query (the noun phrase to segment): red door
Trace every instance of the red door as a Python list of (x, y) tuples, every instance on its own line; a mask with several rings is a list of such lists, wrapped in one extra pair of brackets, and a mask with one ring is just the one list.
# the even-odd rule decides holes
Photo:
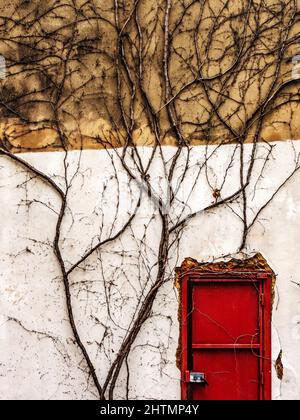
[(262, 272), (248, 273), (213, 274), (200, 272), (194, 272), (184, 277), (182, 288), (182, 399), (199, 400), (267, 400), (271, 398), (271, 274)]

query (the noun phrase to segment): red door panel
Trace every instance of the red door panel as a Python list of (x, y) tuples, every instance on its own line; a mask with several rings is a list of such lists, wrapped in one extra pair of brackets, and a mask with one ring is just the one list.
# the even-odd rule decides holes
[(233, 283), (225, 282), (196, 283), (193, 289), (193, 314), (192, 318), (193, 338), (193, 343), (228, 344), (255, 343), (259, 342), (259, 284), (250, 282), (237, 282)]
[(256, 400), (271, 399), (271, 274), (259, 272), (249, 273), (234, 273), (219, 275), (194, 271), (184, 277), (182, 288), (182, 398), (196, 400)]
[(243, 349), (235, 351), (214, 349), (210, 350), (194, 351), (193, 356), (194, 370), (206, 373), (207, 385), (197, 384), (193, 385), (192, 390), (192, 400), (214, 400), (218, 399), (227, 400), (260, 400), (259, 369), (259, 357), (250, 350)]

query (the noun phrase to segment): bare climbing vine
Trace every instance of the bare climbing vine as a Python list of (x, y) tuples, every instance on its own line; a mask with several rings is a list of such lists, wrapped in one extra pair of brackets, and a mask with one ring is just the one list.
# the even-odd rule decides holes
[[(129, 398), (130, 356), (139, 334), (153, 315), (153, 306), (162, 287), (173, 278), (179, 244), (189, 223), (204, 214), (228, 207), (242, 224), (240, 243), (236, 251), (245, 251), (249, 233), (266, 208), (300, 168), (299, 156), (294, 152), (294, 166), (269, 197), (255, 210), (250, 208), (251, 197), (256, 191), (274, 151), (272, 140), (297, 138), (299, 111), (299, 79), (292, 77), (292, 59), (300, 50), (300, 14), (296, 0), (211, 0), (205, 1), (181, 0), (50, 0), (46, 2), (16, 0), (8, 4), (0, 3), (0, 49), (6, 60), (7, 76), (0, 84), (1, 139), (0, 152), (3, 161), (12, 161), (29, 176), (28, 183), (37, 180), (55, 193), (60, 207), (55, 209), (56, 226), (51, 247), (59, 266), (64, 288), (68, 318), (75, 341), (85, 361), (87, 376), (91, 378), (99, 399), (113, 399), (122, 370), (127, 369), (125, 398)], [(105, 373), (90, 352), (76, 318), (74, 285), (92, 294), (85, 276), (90, 258), (97, 256), (99, 275), (104, 283), (108, 322), (94, 318), (94, 322), (105, 326), (105, 337), (109, 335), (109, 324), (116, 324), (111, 308), (113, 297), (113, 283), (107, 278), (104, 253), (108, 248), (120, 263), (115, 269), (117, 283), (122, 276), (130, 285), (131, 275), (126, 268), (122, 271), (122, 259), (130, 253), (121, 240), (129, 234), (136, 253), (131, 259), (135, 278), (141, 287), (134, 287), (135, 307), (131, 312), (131, 321), (123, 330), (118, 350), (108, 355), (109, 367)], [(112, 181), (117, 185), (115, 202), (108, 209), (101, 205), (102, 218), (97, 227), (101, 234), (90, 237), (90, 247), (71, 262), (64, 257), (64, 225), (69, 215), (69, 203), (74, 179), (81, 176), (86, 181), (79, 162), (74, 174), (70, 175), (69, 159), (74, 149), (81, 153), (84, 149), (103, 150), (111, 161)], [(62, 176), (52, 175), (37, 168), (21, 152), (58, 150), (64, 155)], [(211, 164), (215, 156), (226, 147), (230, 155), (223, 169), (222, 180), (216, 181)], [(155, 211), (144, 225), (142, 234), (137, 234), (134, 226), (145, 200), (151, 203)], [(132, 208), (122, 218), (121, 173), (131, 192)], [(190, 202), (198, 193), (204, 178), (209, 200), (197, 209)], [(238, 167), (232, 188), (228, 188), (232, 167)], [(111, 186), (103, 173), (103, 198)], [(114, 214), (107, 229), (104, 211)], [(157, 241), (151, 242), (149, 232), (154, 224)], [(155, 167), (161, 175), (160, 185), (154, 178)], [(197, 158), (197, 145), (206, 152)], [(174, 146), (168, 155), (165, 146)], [(98, 343), (99, 349), (104, 352), (103, 343)], [(189, 191), (182, 196), (182, 188)], [(143, 146), (149, 146), (147, 155)]]

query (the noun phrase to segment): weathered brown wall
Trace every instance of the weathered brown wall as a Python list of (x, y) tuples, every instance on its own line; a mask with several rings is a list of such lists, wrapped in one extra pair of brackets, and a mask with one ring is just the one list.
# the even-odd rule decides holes
[[(158, 141), (162, 144), (178, 144), (166, 103), (172, 105), (172, 110), (186, 144), (204, 144), (217, 142), (252, 141), (262, 107), (273, 92), (277, 94), (263, 112), (263, 126), (258, 139), (268, 141), (300, 138), (299, 84), (292, 82), (292, 57), (300, 53), (298, 4), (294, 0), (210, 1), (174, 0), (170, 3), (169, 23), (166, 30), (167, 0), (121, 0), (117, 11), (113, 0), (41, 1), (0, 0), (0, 52), (7, 60), (7, 79), (0, 82), (1, 144), (13, 151), (56, 150), (62, 148), (92, 148), (121, 146), (125, 144), (151, 145)], [(154, 128), (155, 123), (159, 129), (158, 136)]]

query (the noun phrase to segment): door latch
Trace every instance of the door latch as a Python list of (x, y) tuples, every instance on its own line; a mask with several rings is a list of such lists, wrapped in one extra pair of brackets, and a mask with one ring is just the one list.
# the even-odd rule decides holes
[(186, 374), (186, 382), (191, 383), (205, 384), (206, 385), (208, 384), (205, 373), (187, 371)]

